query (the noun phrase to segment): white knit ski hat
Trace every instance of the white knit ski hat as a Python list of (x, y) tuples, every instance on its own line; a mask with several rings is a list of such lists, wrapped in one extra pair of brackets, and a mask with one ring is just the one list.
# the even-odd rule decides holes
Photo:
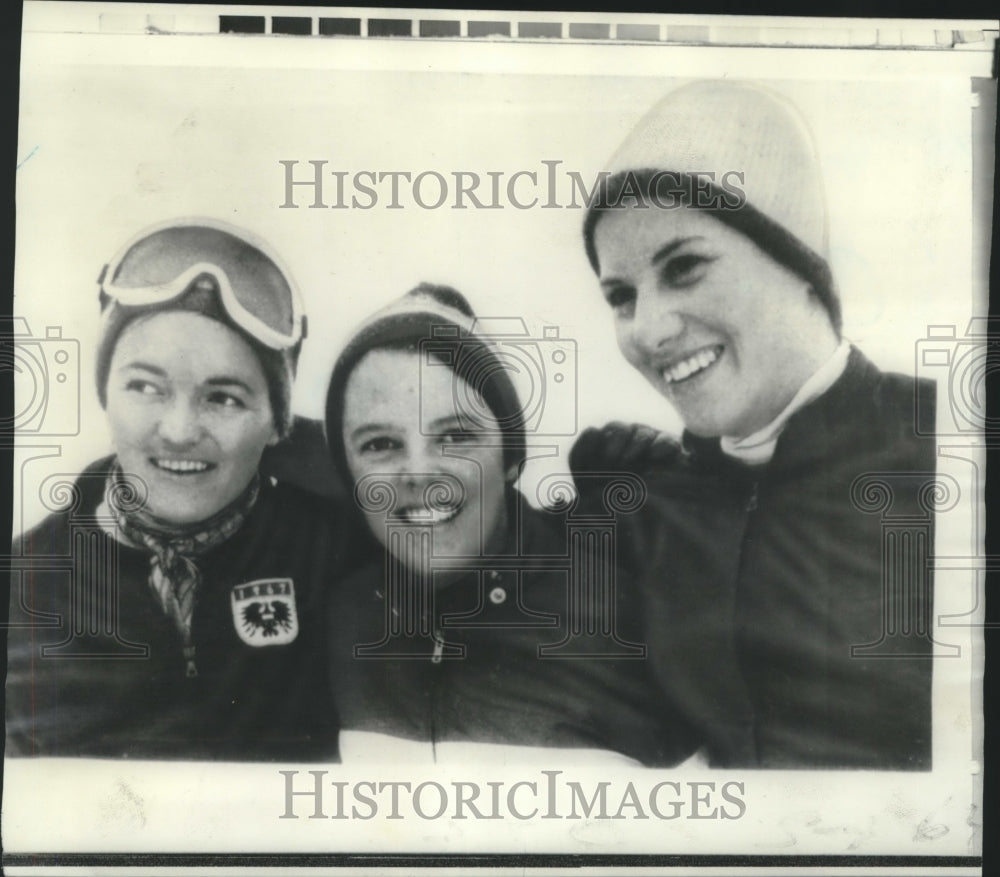
[(594, 270), (599, 268), (593, 241), (594, 228), (606, 209), (614, 209), (624, 190), (635, 191), (630, 176), (644, 193), (664, 171), (679, 179), (697, 176), (702, 190), (714, 193), (708, 211), (754, 240), (765, 252), (809, 280), (839, 332), (840, 306), (828, 267), (827, 213), (816, 147), (805, 119), (787, 99), (757, 85), (720, 80), (696, 81), (673, 91), (652, 108), (627, 137), (605, 167), (611, 174), (592, 199), (584, 224), (585, 245)]

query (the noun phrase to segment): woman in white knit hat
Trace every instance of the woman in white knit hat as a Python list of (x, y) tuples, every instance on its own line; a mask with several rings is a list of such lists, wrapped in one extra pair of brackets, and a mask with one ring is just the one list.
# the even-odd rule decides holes
[(763, 87), (726, 81), (701, 81), (674, 90), (643, 118), (610, 161), (610, 172), (584, 220), (585, 248), (611, 312), (620, 349), (628, 361), (673, 405), (686, 425), (681, 449), (649, 428), (614, 425), (582, 434), (570, 457), (575, 471), (630, 467), (644, 476), (652, 498), (636, 523), (622, 522), (622, 556), (649, 573), (643, 591), (646, 637), (662, 694), (701, 728), (705, 752), (711, 763), (787, 767), (930, 768), (930, 580), (924, 572), (884, 584), (881, 520), (852, 495), (852, 483), (869, 473), (904, 473), (893, 513), (926, 517), (912, 482), (934, 475), (934, 442), (918, 439), (914, 428), (915, 390), (933, 411), (933, 387), (881, 372), (841, 336), (841, 307), (828, 264), (826, 214), (819, 165), (808, 127), (791, 103)]

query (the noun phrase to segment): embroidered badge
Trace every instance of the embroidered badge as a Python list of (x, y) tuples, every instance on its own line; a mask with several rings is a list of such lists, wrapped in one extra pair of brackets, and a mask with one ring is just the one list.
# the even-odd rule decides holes
[(231, 604), (234, 626), (242, 641), (251, 646), (258, 647), (289, 644), (296, 639), (299, 629), (293, 582), (291, 579), (262, 579), (234, 586), (231, 593)]

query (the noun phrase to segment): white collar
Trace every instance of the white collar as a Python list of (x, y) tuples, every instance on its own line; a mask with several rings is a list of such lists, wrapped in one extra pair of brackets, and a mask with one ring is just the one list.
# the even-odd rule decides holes
[(746, 437), (739, 439), (723, 436), (720, 442), (721, 449), (726, 454), (750, 465), (757, 465), (769, 462), (772, 457), (779, 437), (788, 419), (799, 410), (829, 390), (844, 372), (851, 349), (849, 342), (842, 341), (832, 355), (801, 387), (789, 403), (768, 425)]

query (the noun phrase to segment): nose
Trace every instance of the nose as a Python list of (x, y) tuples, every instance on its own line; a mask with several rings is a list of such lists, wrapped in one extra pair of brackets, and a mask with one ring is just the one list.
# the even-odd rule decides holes
[(432, 479), (433, 473), (441, 471), (441, 461), (440, 448), (430, 447), (430, 443), (420, 442), (411, 442), (405, 454), (400, 461), (398, 474), (408, 486), (424, 486)]
[(171, 446), (186, 447), (193, 445), (201, 438), (202, 425), (197, 411), (192, 401), (182, 396), (174, 396), (165, 407), (158, 424), (158, 431), (161, 438)]
[(641, 288), (637, 291), (634, 314), (631, 323), (631, 342), (639, 350), (648, 354), (655, 354), (668, 347), (683, 334), (685, 326), (683, 315), (674, 297), (655, 288)]

